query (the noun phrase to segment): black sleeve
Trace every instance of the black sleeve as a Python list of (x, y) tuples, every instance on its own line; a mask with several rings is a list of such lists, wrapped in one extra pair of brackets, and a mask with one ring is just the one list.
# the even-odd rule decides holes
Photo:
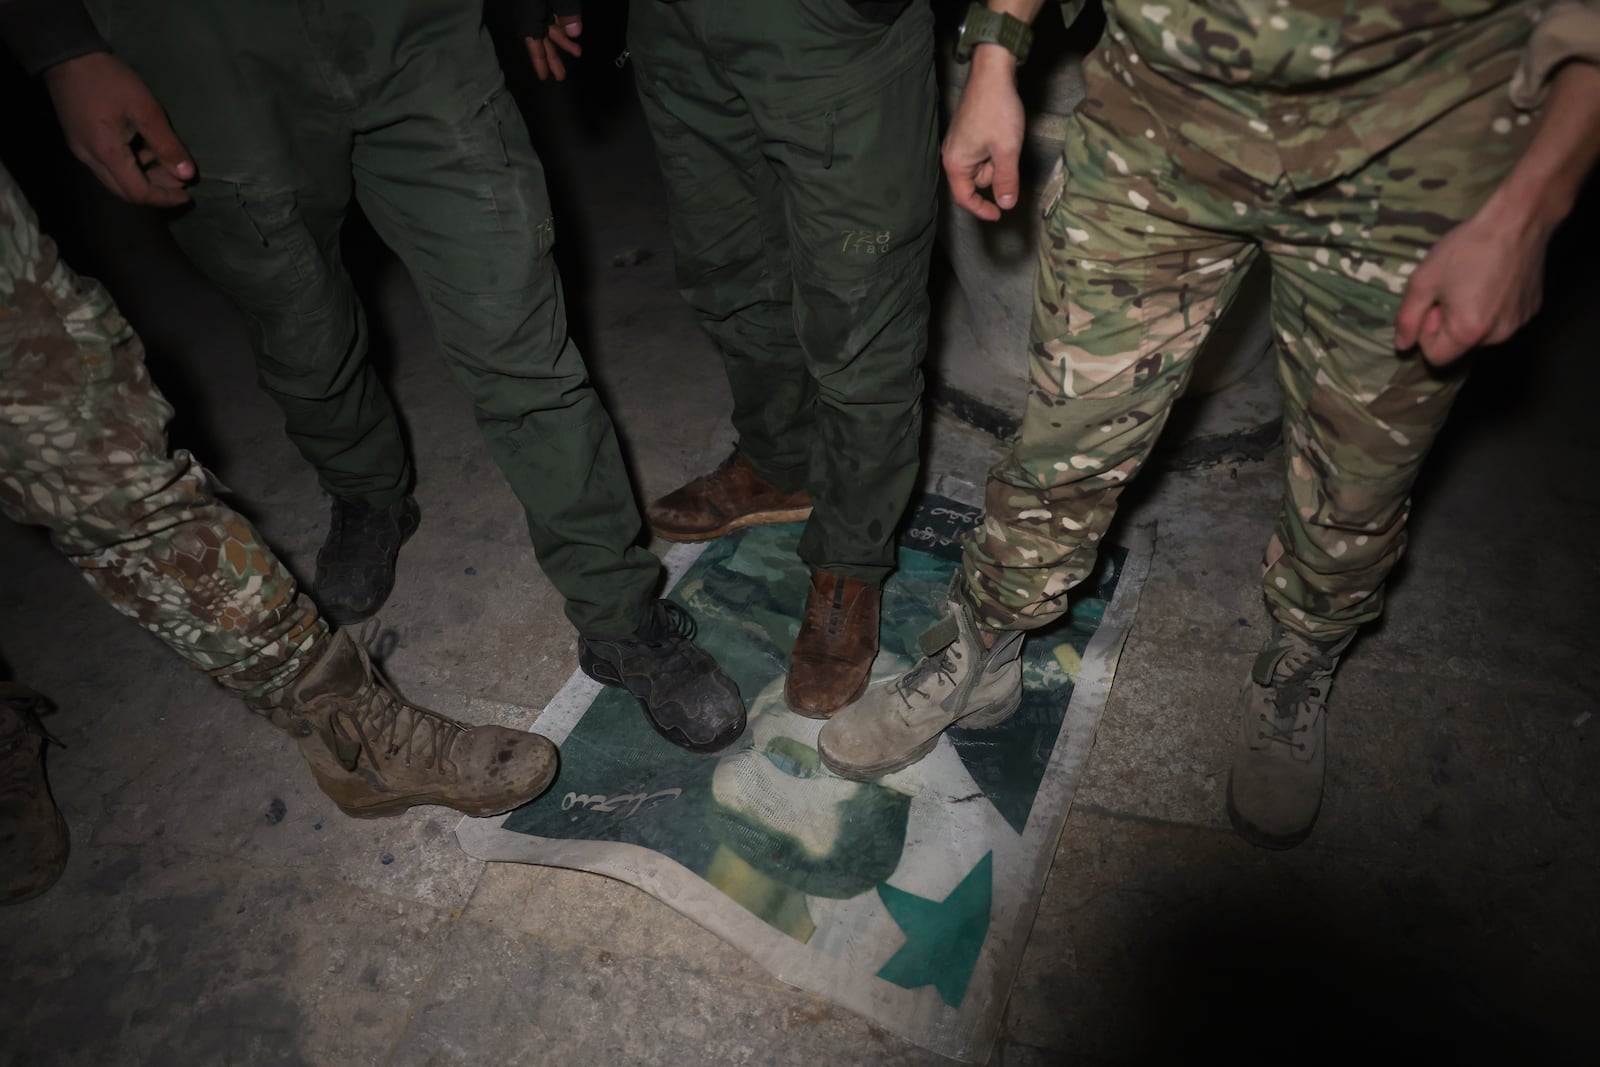
[(110, 51), (80, 0), (0, 0), (0, 37), (30, 75), (36, 75), (56, 64), (88, 53)]

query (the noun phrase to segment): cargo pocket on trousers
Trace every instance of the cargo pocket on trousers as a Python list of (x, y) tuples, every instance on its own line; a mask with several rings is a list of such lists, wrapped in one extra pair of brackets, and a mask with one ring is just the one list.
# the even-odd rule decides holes
[(458, 135), (475, 181), (477, 198), (489, 209), (492, 219), (489, 224), (493, 234), (524, 232), (534, 241), (538, 254), (553, 247), (555, 235), (553, 221), (544, 187), (542, 167), (529, 142), (521, 113), (510, 91), (502, 84), (485, 97), (481, 105)]
[(300, 214), (297, 199), (292, 190), (210, 178), (214, 192), (207, 196), (196, 195), (192, 218), (181, 220), (175, 232), (190, 256), (203, 266), (204, 271), (246, 307), (287, 307), (304, 302), (303, 292), (314, 288), (324, 271), (320, 249)]

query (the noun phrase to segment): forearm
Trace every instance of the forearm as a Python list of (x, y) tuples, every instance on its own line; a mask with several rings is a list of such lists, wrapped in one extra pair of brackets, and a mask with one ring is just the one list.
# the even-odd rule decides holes
[(1600, 64), (1574, 60), (1559, 68), (1551, 78), (1537, 129), (1519, 161), (1492, 195), (1485, 209), (1514, 223), (1552, 230), (1569, 213), (1586, 178), (1600, 156)]
[(108, 51), (108, 47), (79, 0), (0, 0), (0, 37), (30, 75), (37, 75), (55, 64), (90, 53)]

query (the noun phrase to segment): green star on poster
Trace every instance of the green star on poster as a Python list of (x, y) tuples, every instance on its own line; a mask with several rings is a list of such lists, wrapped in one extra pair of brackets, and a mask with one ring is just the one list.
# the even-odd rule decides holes
[(952, 1007), (960, 1006), (987, 935), (991, 913), (993, 852), (987, 853), (942, 902), (923, 898), (885, 884), (878, 886), (879, 897), (906, 936), (906, 941), (878, 972), (878, 977), (907, 989), (934, 984), (942, 1000)]

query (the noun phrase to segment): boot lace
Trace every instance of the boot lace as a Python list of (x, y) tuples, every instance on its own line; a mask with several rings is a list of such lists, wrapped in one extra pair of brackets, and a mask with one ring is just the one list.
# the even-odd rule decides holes
[(466, 727), (447, 716), (410, 704), (401, 698), (372, 662), (368, 652), (368, 640), (372, 632), (365, 626), (356, 639), (356, 647), (366, 669), (367, 680), (351, 699), (353, 709), (336, 713), (335, 717), (349, 732), (373, 767), (380, 769), (384, 762), (398, 758), (411, 765), (444, 770), (454, 767), (451, 756), (455, 744), (467, 731)]
[(666, 624), (664, 628), (667, 632), (660, 634), (657, 640), (664, 642), (682, 638), (692, 641), (697, 633), (697, 622), (687, 610), (672, 600), (661, 600), (661, 612)]
[(914, 668), (894, 683), (893, 689), (902, 702), (901, 718), (914, 707), (912, 696), (917, 696), (926, 701), (934, 700), (934, 696), (922, 687), (933, 681), (938, 688), (953, 688), (955, 684), (955, 642), (933, 656), (927, 656)]
[(1275, 669), (1272, 685), (1274, 714), (1258, 716), (1261, 727), (1258, 734), (1264, 740), (1285, 745), (1302, 752), (1309, 746), (1302, 738), (1314, 725), (1326, 705), (1327, 683), (1337, 664), (1337, 656), (1306, 649), (1291, 649)]

